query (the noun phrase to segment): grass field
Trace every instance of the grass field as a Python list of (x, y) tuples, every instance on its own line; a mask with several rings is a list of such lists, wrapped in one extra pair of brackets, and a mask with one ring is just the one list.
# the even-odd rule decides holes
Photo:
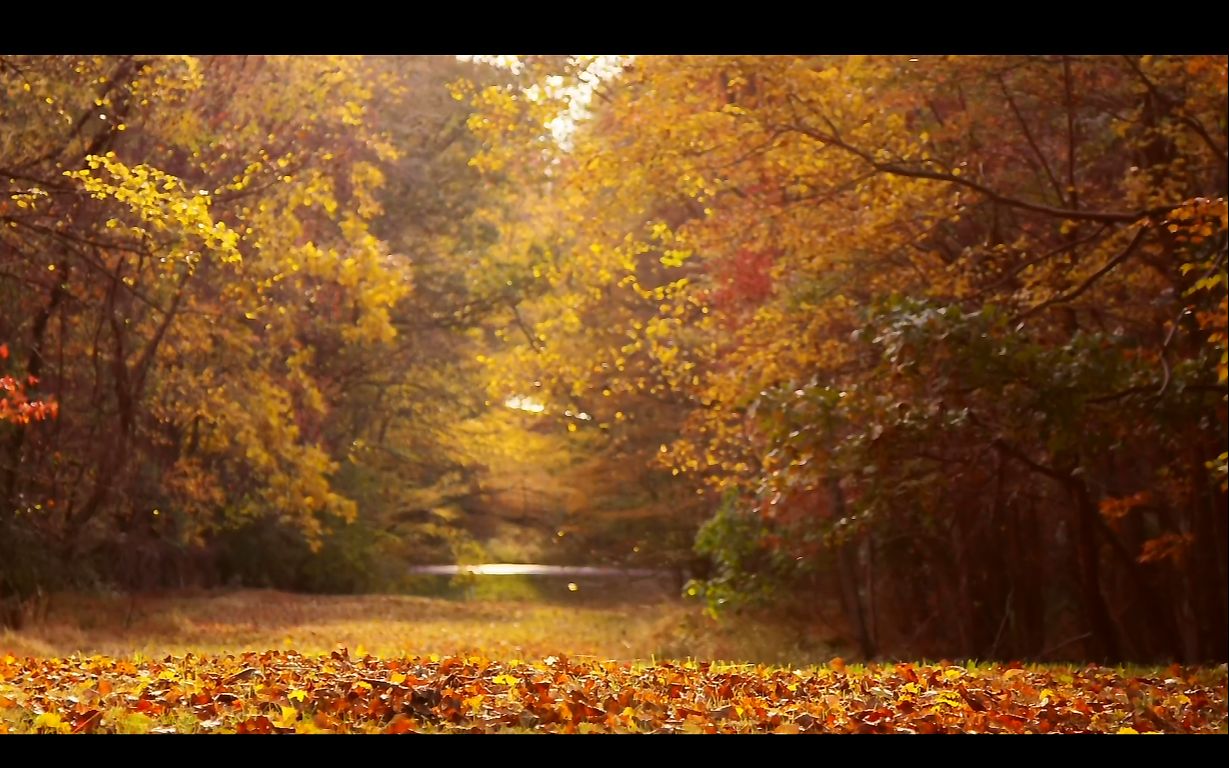
[(713, 622), (694, 605), (671, 600), (631, 603), (612, 601), (455, 600), (404, 596), (323, 597), (252, 590), (148, 597), (54, 596), (45, 615), (18, 631), (0, 633), (0, 732), (314, 733), (323, 732), (1042, 732), (1226, 732), (1226, 667), (1104, 668), (1095, 666), (892, 663), (846, 665), (823, 639), (789, 623), (748, 615)]
[(450, 599), (391, 595), (345, 596), (300, 595), (273, 591), (240, 591), (145, 597), (55, 595), (45, 615), (19, 632), (0, 630), (0, 654), (58, 656), (76, 653), (114, 656), (219, 653), (289, 649), (310, 654), (346, 648), (355, 653), (385, 656), (473, 653), (500, 660), (536, 658), (559, 654), (626, 660), (705, 658), (744, 662), (795, 664), (821, 663), (845, 652), (828, 638), (802, 626), (751, 615), (712, 620), (696, 604), (667, 599), (637, 602), (577, 598), (557, 601), (518, 599)]

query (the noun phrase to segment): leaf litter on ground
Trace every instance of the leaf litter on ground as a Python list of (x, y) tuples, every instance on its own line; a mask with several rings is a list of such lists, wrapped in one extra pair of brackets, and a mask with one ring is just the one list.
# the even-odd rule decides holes
[(1226, 731), (1226, 666), (1126, 670), (1094, 666), (1079, 667), (932, 663), (846, 665), (843, 661), (803, 669), (697, 661), (638, 663), (552, 656), (536, 661), (500, 661), (477, 655), (379, 658), (341, 650), (311, 656), (292, 651), (214, 655), (190, 654), (153, 659), (77, 655), (54, 658), (0, 656), (0, 732), (89, 733), (126, 732), (283, 733), (354, 732), (773, 733), (1197, 733)]

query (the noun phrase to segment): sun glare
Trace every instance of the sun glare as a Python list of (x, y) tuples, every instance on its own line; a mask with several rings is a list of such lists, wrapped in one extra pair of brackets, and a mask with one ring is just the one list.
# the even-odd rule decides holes
[(545, 409), (545, 405), (528, 397), (514, 396), (507, 399), (504, 403), (506, 407), (525, 411), (533, 413), (542, 413)]

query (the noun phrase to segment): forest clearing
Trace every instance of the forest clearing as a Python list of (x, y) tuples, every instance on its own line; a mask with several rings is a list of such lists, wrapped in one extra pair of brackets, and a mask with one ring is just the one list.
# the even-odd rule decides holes
[(678, 601), (576, 603), (385, 596), (307, 596), (265, 591), (153, 598), (70, 599), (26, 632), (0, 634), (0, 732), (236, 733), (408, 732), (715, 733), (1172, 732), (1225, 732), (1226, 670), (1072, 665), (1010, 665), (982, 662), (848, 664), (798, 626), (757, 616), (714, 622)]

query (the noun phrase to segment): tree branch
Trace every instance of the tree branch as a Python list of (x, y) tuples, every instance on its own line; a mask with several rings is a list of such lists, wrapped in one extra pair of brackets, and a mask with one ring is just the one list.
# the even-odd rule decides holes
[(1195, 132), (1213, 152), (1223, 160), (1229, 160), (1229, 150), (1218, 145), (1204, 126), (1196, 119), (1182, 113), (1178, 104), (1172, 99), (1160, 91), (1157, 87), (1147, 76), (1131, 56), (1123, 55), (1122, 57), (1127, 63), (1145, 86), (1153, 97), (1166, 106), (1176, 110), (1177, 119)]
[(781, 126), (802, 134), (822, 143), (835, 146), (862, 159), (881, 172), (904, 177), (941, 181), (974, 190), (1002, 205), (1064, 219), (1094, 221), (1104, 223), (1134, 223), (1145, 219), (1158, 217), (1180, 206), (1181, 202), (1132, 212), (1076, 210), (1051, 206), (1008, 196), (972, 179), (948, 173), (907, 167), (896, 164), (878, 161), (867, 151), (853, 146), (843, 141), (834, 133), (823, 133), (802, 125)]
[(1003, 75), (999, 73), (996, 77), (1006, 100), (1015, 116), (1029, 145), (1038, 159), (1055, 192), (1060, 204), (1066, 204), (1066, 198), (1058, 181), (1044, 155), (1035, 140), (1022, 113), (1010, 93)]
[(1016, 316), (1012, 322), (1021, 321), (1042, 311), (1052, 305), (1069, 301), (1084, 293), (1099, 279), (1127, 259), (1133, 253), (1143, 240), (1148, 230), (1144, 227), (1140, 227), (1137, 231), (1135, 236), (1123, 251), (1114, 257), (1101, 268), (1090, 276), (1078, 286), (1070, 291), (1050, 298)]

